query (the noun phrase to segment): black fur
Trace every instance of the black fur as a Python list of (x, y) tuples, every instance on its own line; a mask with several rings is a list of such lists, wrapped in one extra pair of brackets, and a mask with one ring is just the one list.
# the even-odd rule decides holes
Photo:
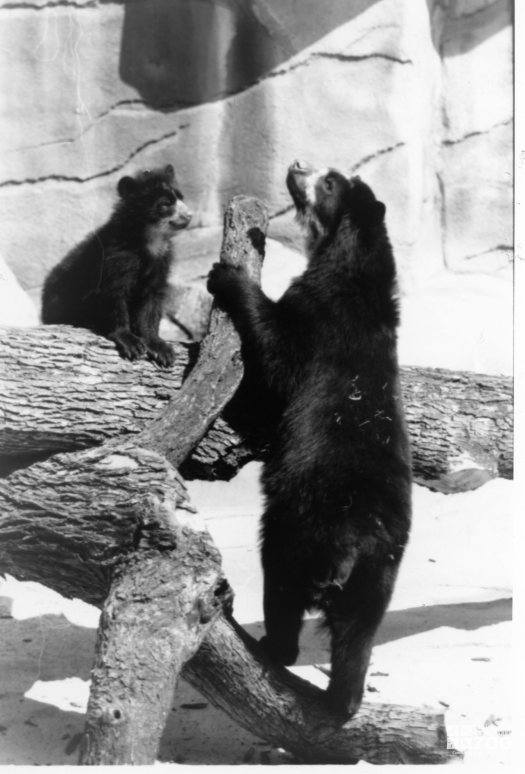
[(298, 638), (304, 610), (314, 607), (322, 609), (332, 637), (332, 670), (327, 696), (332, 709), (347, 716), (355, 713), (360, 705), (373, 638), (388, 604), (409, 532), (411, 484), (410, 454), (400, 395), (396, 349), (398, 313), (394, 259), (384, 223), (385, 207), (359, 178), (347, 179), (333, 169), (321, 175), (297, 162), (289, 168), (287, 184), (307, 234), (308, 267), (277, 303), (269, 300), (242, 270), (216, 263), (209, 276), (208, 287), (225, 310), (230, 313), (241, 335), (247, 360), (252, 360), (264, 376), (271, 398), (279, 408), (280, 420), (262, 477), (266, 506), (262, 521), (262, 554), (266, 635), (263, 642), (270, 654), (282, 664), (293, 664), (298, 654)]
[(47, 324), (67, 324), (87, 328), (114, 341), (122, 356), (131, 359), (146, 355), (164, 367), (172, 365), (174, 357), (172, 347), (158, 336), (163, 302), (172, 255), (172, 240), (177, 230), (187, 227), (192, 214), (182, 201), (183, 197), (177, 188), (173, 166), (168, 165), (164, 168), (143, 171), (132, 177), (123, 177), (118, 184), (119, 200), (110, 219), (71, 251), (49, 274), (44, 285), (42, 299), (42, 321)]

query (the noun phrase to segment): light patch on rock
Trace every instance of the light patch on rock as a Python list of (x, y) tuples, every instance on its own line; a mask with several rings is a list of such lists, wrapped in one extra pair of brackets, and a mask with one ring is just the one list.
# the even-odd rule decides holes
[(29, 327), (38, 325), (38, 314), (31, 300), (19, 284), (16, 277), (3, 258), (0, 255), (0, 324), (8, 326)]

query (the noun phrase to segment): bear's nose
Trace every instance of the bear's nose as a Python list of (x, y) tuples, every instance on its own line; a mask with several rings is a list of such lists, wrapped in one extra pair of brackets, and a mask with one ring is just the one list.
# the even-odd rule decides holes
[(306, 172), (310, 171), (310, 165), (306, 162), (295, 159), (290, 168), (291, 171), (302, 172)]

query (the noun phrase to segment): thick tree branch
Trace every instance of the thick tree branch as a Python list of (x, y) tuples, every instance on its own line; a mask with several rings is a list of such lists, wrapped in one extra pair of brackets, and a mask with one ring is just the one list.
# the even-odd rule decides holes
[[(203, 437), (210, 426), (236, 392), (243, 376), (240, 339), (227, 315), (214, 305), (212, 309), (209, 330), (201, 345), (196, 365), (163, 412), (149, 424), (133, 439), (133, 443), (163, 453), (173, 465), (179, 466)], [(235, 198), (225, 213), (223, 241), (221, 251), (221, 261), (237, 266), (243, 266), (251, 277), (260, 282), (261, 270), (268, 219), (268, 209), (257, 199), (239, 196)]]
[(258, 728), (266, 740), (295, 754), (299, 760), (315, 763), (350, 763), (362, 759), (374, 764), (391, 763), (444, 763), (457, 754), (447, 749), (444, 736), (444, 716), (430, 708), (412, 708), (405, 706), (364, 702), (356, 716), (344, 725), (325, 710), (324, 691), (284, 669), (276, 669), (268, 664), (257, 643), (234, 621), (221, 617), (214, 624), (196, 655), (187, 663), (183, 671), (184, 677), (210, 699), (213, 704), (223, 709), (241, 725), (252, 732)]

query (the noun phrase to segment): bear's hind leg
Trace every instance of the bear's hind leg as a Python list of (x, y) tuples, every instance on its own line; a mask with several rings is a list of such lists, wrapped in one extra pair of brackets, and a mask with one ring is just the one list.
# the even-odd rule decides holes
[(275, 572), (269, 575), (265, 571), (264, 588), (264, 613), (266, 636), (262, 638), (261, 644), (274, 661), (284, 665), (291, 665), (296, 661), (299, 651), (298, 642), (305, 606), (301, 589), (284, 578), (275, 577)]
[(327, 699), (330, 707), (334, 712), (350, 717), (356, 713), (362, 701), (366, 676), (374, 638), (390, 599), (396, 575), (396, 568), (391, 566), (386, 568), (356, 568), (344, 589), (325, 606), (326, 620), (331, 633), (331, 675), (327, 693)]

